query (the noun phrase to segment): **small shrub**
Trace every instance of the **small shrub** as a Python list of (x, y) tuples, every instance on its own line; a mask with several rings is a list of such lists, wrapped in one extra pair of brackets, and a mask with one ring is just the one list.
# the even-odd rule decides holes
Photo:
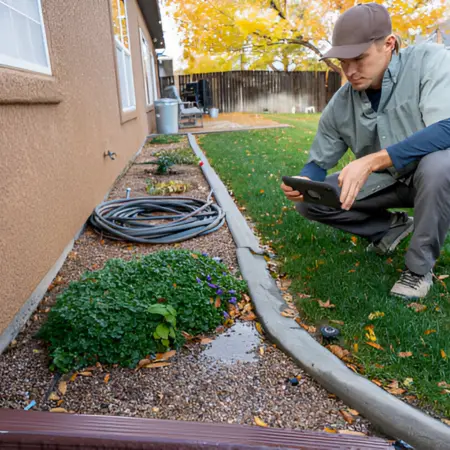
[(179, 181), (172, 181), (167, 182), (153, 183), (152, 181), (148, 182), (147, 191), (149, 195), (166, 195), (174, 193), (185, 193), (189, 189), (190, 185), (186, 183)]
[(158, 153), (154, 156), (158, 156), (158, 160), (155, 162), (158, 166), (156, 172), (158, 174), (165, 174), (169, 172), (171, 167), (176, 164), (183, 164), (187, 165), (196, 164), (199, 160), (195, 155), (190, 149), (182, 149), (178, 150), (173, 150), (171, 151), (167, 150)]
[(98, 361), (104, 364), (118, 364), (125, 367), (134, 367), (139, 360), (151, 354), (180, 346), (183, 342), (182, 331), (195, 335), (212, 331), (226, 320), (229, 302), (234, 303), (246, 290), (245, 282), (234, 277), (224, 265), (204, 255), (184, 250), (169, 250), (151, 254), (129, 261), (114, 259), (108, 261), (103, 269), (85, 273), (79, 281), (72, 282), (60, 296), (37, 336), (49, 343), (49, 349), (52, 360), (51, 368), (65, 372), (94, 364)]

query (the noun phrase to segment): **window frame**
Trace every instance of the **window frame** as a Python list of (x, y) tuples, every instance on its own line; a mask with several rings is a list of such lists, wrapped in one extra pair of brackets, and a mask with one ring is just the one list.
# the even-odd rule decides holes
[[(146, 107), (150, 108), (154, 107), (154, 104), (158, 97), (156, 81), (156, 75), (154, 65), (155, 63), (154, 56), (148, 41), (142, 29), (143, 28), (139, 28), (140, 35), (141, 53), (141, 58), (143, 71), (144, 83), (145, 95)], [(145, 62), (145, 57), (144, 53), (147, 49), (148, 53), (150, 74), (147, 74), (147, 70)], [(149, 98), (151, 100), (149, 103)]]
[(5, 3), (1, 0), (0, 3), (1, 3), (10, 10), (14, 11), (39, 25), (41, 26), (42, 38), (44, 47), (47, 66), (44, 66), (21, 59), (11, 57), (0, 53), (0, 67), (5, 67), (15, 69), (21, 69), (37, 73), (48, 75), (52, 75), (52, 70), (46, 30), (43, 16), (41, 0), (33, 0), (37, 3), (39, 15), (39, 23), (34, 19), (30, 17), (26, 14), (18, 10), (9, 4)]
[[(130, 32), (127, 5), (127, 0), (123, 0), (125, 16), (126, 34), (128, 41), (128, 50), (126, 47), (116, 35), (114, 31), (114, 21), (111, 13), (111, 19), (113, 35), (115, 54), (117, 65), (117, 71), (119, 94), (119, 99), (122, 112), (126, 113), (136, 111), (136, 93), (134, 79)], [(121, 0), (111, 0), (111, 10), (113, 14), (113, 1), (118, 5), (118, 19), (122, 37), (123, 36), (121, 16), (120, 15), (120, 4)], [(126, 57), (129, 57), (131, 72), (131, 77), (129, 80), (129, 75), (127, 68)], [(123, 92), (122, 84), (120, 77), (123, 76), (124, 78), (123, 82), (127, 92)], [(124, 106), (124, 96), (126, 96), (127, 104), (128, 106)], [(120, 69), (120, 65), (122, 65), (122, 72)]]

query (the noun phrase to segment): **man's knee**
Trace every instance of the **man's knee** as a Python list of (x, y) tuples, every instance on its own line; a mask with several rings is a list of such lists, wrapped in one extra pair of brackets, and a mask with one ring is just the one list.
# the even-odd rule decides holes
[(321, 205), (317, 205), (305, 202), (298, 202), (296, 205), (296, 209), (298, 213), (308, 220), (314, 221), (318, 221), (324, 214), (324, 210), (327, 207), (322, 207)]
[(429, 154), (422, 158), (417, 168), (415, 175), (415, 182), (419, 184), (423, 183), (430, 188), (437, 188), (441, 187), (450, 188), (450, 150), (446, 150), (442, 151), (437, 151)]

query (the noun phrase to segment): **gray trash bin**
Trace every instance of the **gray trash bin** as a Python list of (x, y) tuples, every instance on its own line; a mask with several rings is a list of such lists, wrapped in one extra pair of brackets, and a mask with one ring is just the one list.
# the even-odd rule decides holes
[(162, 98), (155, 101), (156, 124), (157, 128), (157, 132), (160, 134), (173, 134), (178, 133), (179, 128), (178, 125), (178, 110), (179, 106), (177, 100), (168, 98)]

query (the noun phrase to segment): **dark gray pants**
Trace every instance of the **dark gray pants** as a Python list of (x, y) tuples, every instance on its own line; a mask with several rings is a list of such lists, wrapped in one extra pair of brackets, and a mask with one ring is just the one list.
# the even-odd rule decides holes
[[(412, 181), (409, 186), (400, 182), (365, 198), (355, 202), (350, 211), (339, 210), (319, 205), (301, 203), (297, 203), (297, 211), (308, 220), (316, 221), (367, 239), (373, 241), (380, 238), (388, 231), (391, 222), (392, 214), (386, 209), (391, 208), (414, 208), (414, 232), (406, 256), (406, 267), (417, 274), (424, 275), (433, 268), (443, 245), (450, 226), (450, 150), (431, 153), (422, 158), (413, 176)], [(325, 180), (340, 191), (337, 180), (339, 174), (332, 174)]]

